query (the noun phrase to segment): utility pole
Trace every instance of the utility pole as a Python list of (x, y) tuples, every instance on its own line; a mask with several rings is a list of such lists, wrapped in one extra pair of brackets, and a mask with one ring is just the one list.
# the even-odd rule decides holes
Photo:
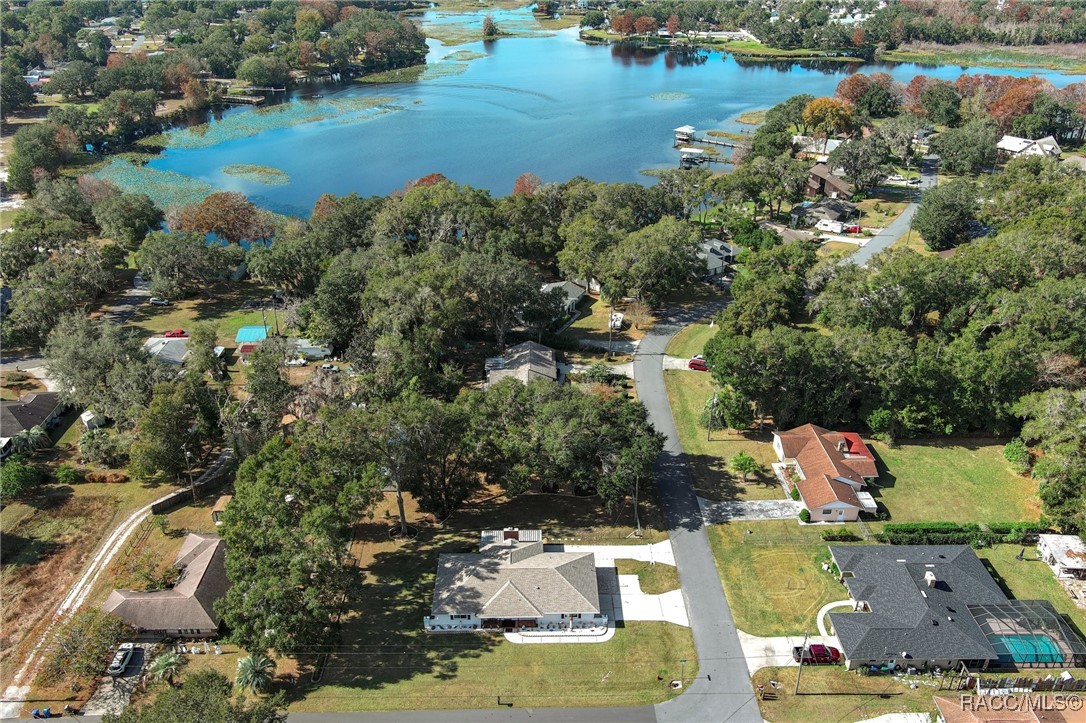
[(186, 467), (190, 484), (190, 488), (193, 498), (193, 502), (196, 503), (197, 499), (194, 482), (192, 475), (190, 454), (187, 448), (184, 451), (186, 462)]
[(796, 686), (793, 694), (798, 696), (802, 671), (803, 669), (805, 654), (807, 650), (808, 632), (805, 630), (804, 641), (800, 653), (799, 670), (797, 674)]
[(684, 688), (685, 685), (685, 665), (687, 661), (686, 659), (680, 659), (681, 667), (681, 675), (680, 680)]

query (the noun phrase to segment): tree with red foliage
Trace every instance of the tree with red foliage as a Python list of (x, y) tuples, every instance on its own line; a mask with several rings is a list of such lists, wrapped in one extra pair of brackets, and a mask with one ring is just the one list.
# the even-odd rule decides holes
[(333, 194), (325, 193), (319, 197), (314, 206), (311, 216), (311, 220), (318, 220), (332, 214), (338, 208), (338, 200)]
[(854, 47), (863, 47), (866, 43), (866, 33), (862, 27), (857, 27), (852, 36), (851, 41)]
[(871, 79), (866, 75), (862, 73), (855, 73), (841, 80), (837, 86), (835, 92), (836, 97), (854, 104), (858, 102), (870, 89), (871, 85)]
[(340, 19), (340, 10), (337, 3), (332, 0), (300, 0), (299, 6), (308, 7), (317, 11), (323, 20), (326, 26), (330, 26)]
[(678, 15), (672, 14), (667, 18), (666, 25), (668, 34), (673, 37), (678, 35), (680, 31), (680, 19)]
[(341, 8), (339, 14), (339, 21), (342, 22), (347, 21), (352, 16), (361, 12), (360, 8), (350, 5), (348, 5)]
[(903, 105), (906, 112), (916, 115), (922, 115), (924, 111), (922, 101), (922, 97), (925, 90), (938, 81), (925, 75), (920, 74), (913, 77), (911, 81), (905, 86), (903, 94)]
[(535, 175), (529, 172), (525, 172), (518, 177), (515, 182), (513, 188), (513, 194), (519, 195), (530, 196), (534, 195), (542, 185), (542, 181)]
[(409, 190), (412, 188), (432, 186), (449, 180), (447, 177), (440, 173), (435, 172), (411, 181), (410, 180), (404, 189)]
[(658, 28), (658, 24), (654, 17), (648, 16), (640, 16), (635, 21), (635, 30), (638, 35), (648, 35), (655, 34)]
[(106, 68), (115, 68), (120, 67), (126, 63), (128, 59), (127, 55), (119, 53), (112, 53), (107, 57)]
[(185, 230), (216, 234), (220, 238), (230, 243), (237, 243), (243, 240), (264, 240), (270, 237), (273, 231), (264, 214), (242, 194), (235, 192), (218, 192), (211, 194), (199, 203), (186, 206), (171, 213), (169, 223), (171, 229), (183, 231)]
[(1037, 78), (1022, 78), (1007, 89), (1005, 93), (989, 106), (989, 112), (1002, 130), (1008, 131), (1016, 119), (1031, 112), (1034, 103), (1042, 88), (1042, 83)]
[(634, 34), (636, 20), (632, 14), (627, 12), (615, 15), (611, 21), (612, 30), (617, 33), (624, 36), (628, 36)]

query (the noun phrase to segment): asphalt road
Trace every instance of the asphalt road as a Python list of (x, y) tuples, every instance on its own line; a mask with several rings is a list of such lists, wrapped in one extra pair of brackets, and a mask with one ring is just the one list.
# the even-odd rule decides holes
[[(290, 723), (430, 723), (436, 719), (444, 723), (498, 723), (515, 722), (552, 723), (750, 723), (763, 721), (754, 697), (738, 634), (717, 573), (692, 481), (683, 456), (663, 381), (664, 350), (672, 337), (685, 326), (721, 310), (727, 302), (722, 299), (690, 309), (670, 312), (641, 341), (634, 363), (639, 397), (648, 409), (651, 422), (666, 437), (665, 448), (656, 466), (659, 492), (665, 511), (685, 602), (689, 614), (699, 665), (697, 677), (688, 681), (687, 690), (677, 698), (653, 707), (621, 708), (529, 708), (505, 707), (496, 699), (493, 709), (469, 710), (319, 713), (294, 713), (289, 716)], [(95, 721), (96, 717), (88, 716), (82, 720)]]
[(690, 474), (686, 465), (664, 385), (663, 366), (664, 351), (671, 338), (681, 329), (723, 308), (725, 301), (720, 300), (691, 309), (674, 312), (653, 327), (640, 344), (634, 363), (638, 396), (648, 409), (650, 421), (666, 438), (664, 451), (657, 463), (657, 485), (664, 508), (699, 661), (698, 676), (678, 698), (656, 706), (656, 718), (662, 723), (696, 721), (707, 723), (728, 721), (743, 722), (762, 720), (752, 689), (745, 659), (714, 561)]
[[(877, 254), (887, 248), (908, 231), (918, 206), (914, 200), (892, 223), (871, 239), (855, 253), (844, 258), (841, 263), (853, 263), (859, 266), (865, 266)], [(918, 200), (921, 191), (935, 186), (938, 156), (928, 155), (922, 159), (920, 168), (921, 182), (913, 192)]]

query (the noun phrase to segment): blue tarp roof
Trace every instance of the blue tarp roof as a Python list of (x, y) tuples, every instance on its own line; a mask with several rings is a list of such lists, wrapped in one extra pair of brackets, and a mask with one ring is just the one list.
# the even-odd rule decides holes
[(267, 337), (267, 332), (266, 327), (258, 324), (253, 326), (244, 326), (239, 329), (235, 338), (235, 342), (239, 344), (248, 343), (256, 343), (263, 342)]

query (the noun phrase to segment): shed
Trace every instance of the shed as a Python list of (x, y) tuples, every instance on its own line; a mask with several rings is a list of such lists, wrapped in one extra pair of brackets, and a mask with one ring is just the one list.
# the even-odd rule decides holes
[(87, 410), (80, 414), (80, 419), (83, 425), (86, 430), (92, 430), (104, 425), (106, 421), (104, 417), (91, 410)]
[(222, 495), (217, 500), (211, 511), (212, 518), (216, 525), (221, 524), (221, 516), (232, 499), (232, 495)]
[(235, 341), (238, 345), (249, 344), (259, 344), (264, 342), (268, 335), (266, 326), (262, 325), (255, 325), (251, 326), (244, 326), (239, 329), (235, 337)]

